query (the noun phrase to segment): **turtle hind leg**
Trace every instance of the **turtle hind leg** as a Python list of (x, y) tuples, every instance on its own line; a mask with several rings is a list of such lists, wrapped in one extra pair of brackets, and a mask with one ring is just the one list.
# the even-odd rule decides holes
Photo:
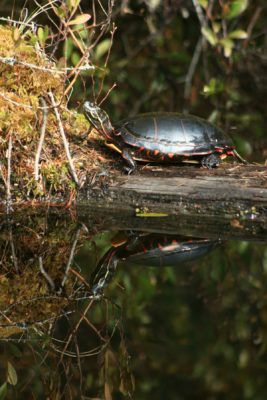
[(206, 156), (201, 159), (201, 165), (204, 167), (209, 169), (214, 168), (219, 166), (221, 162), (220, 156), (214, 153), (213, 153)]
[(127, 165), (125, 165), (123, 169), (128, 175), (135, 171), (136, 167), (136, 163), (132, 157), (128, 149), (123, 149), (122, 152), (122, 156)]

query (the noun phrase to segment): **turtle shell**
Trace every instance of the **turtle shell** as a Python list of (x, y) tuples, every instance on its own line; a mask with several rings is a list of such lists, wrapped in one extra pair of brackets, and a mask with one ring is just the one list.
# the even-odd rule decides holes
[(117, 139), (121, 139), (125, 144), (145, 150), (148, 154), (171, 154), (175, 156), (193, 156), (209, 154), (217, 151), (220, 152), (230, 150), (234, 148), (233, 142), (224, 132), (205, 120), (198, 117), (176, 113), (150, 113), (146, 114), (140, 114), (135, 117), (124, 120), (115, 125), (117, 135)]

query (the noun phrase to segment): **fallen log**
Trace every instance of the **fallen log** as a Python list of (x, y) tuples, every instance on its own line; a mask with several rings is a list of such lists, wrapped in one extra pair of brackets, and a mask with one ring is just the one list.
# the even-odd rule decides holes
[[(197, 236), (248, 239), (267, 239), (267, 169), (266, 166), (225, 164), (218, 169), (208, 170), (192, 166), (181, 167), (177, 166), (164, 167), (154, 166), (139, 167), (138, 173), (128, 176), (117, 173), (113, 174), (100, 184), (91, 185), (89, 181), (80, 192), (77, 199), (78, 215), (94, 214), (100, 210), (107, 222), (107, 228), (111, 226), (111, 219), (114, 227), (121, 229), (144, 229), (152, 230), (159, 229), (173, 233), (178, 230), (180, 234), (192, 234)], [(136, 216), (134, 224), (130, 219)]]

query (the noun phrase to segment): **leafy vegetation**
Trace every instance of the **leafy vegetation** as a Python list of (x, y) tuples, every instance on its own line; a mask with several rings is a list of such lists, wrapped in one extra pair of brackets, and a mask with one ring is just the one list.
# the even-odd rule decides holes
[[(260, 100), (266, 97), (266, 37), (265, 20), (266, 6), (264, 0), (237, 0), (211, 1), (206, 0), (154, 1), (123, 1), (89, 4), (76, 0), (64, 2), (58, 1), (27, 2), (17, 0), (11, 19), (7, 1), (2, 2), (2, 19), (0, 50), (1, 62), (0, 76), (1, 82), (0, 104), (1, 108), (1, 154), (4, 161), (1, 165), (2, 190), (9, 192), (12, 187), (14, 197), (22, 197), (45, 196), (49, 194), (70, 191), (81, 185), (87, 172), (94, 169), (95, 152), (88, 150), (87, 158), (82, 153), (88, 146), (85, 135), (88, 130), (88, 125), (81, 115), (68, 110), (69, 104), (76, 109), (86, 99), (104, 104), (113, 121), (139, 112), (154, 111), (185, 111), (205, 117), (219, 125), (230, 134), (245, 157), (264, 162), (266, 157), (265, 118), (264, 103)], [(46, 131), (45, 140), (41, 146), (41, 154), (36, 154), (42, 128)], [(44, 124), (46, 106), (48, 115), (47, 125)], [(63, 141), (62, 132), (66, 135)]]

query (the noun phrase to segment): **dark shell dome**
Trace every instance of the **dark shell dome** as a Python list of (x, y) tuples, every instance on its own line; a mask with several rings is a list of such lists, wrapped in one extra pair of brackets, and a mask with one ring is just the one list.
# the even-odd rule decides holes
[(146, 114), (140, 114), (135, 117), (124, 120), (115, 125), (116, 130), (120, 132), (124, 142), (132, 146), (139, 147), (143, 146), (148, 150), (154, 151), (156, 147), (162, 153), (173, 153), (177, 155), (184, 155), (205, 154), (213, 152), (219, 149), (230, 149), (234, 148), (233, 142), (224, 132), (205, 120), (198, 117), (176, 113), (150, 113)]

